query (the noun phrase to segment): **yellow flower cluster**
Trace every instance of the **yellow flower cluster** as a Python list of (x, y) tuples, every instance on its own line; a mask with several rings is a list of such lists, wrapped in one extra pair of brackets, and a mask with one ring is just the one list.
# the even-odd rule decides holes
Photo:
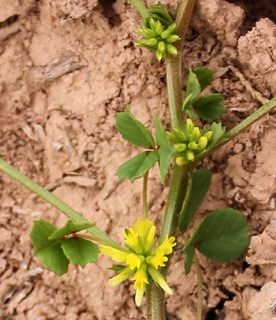
[(172, 132), (166, 132), (169, 138), (177, 152), (176, 157), (176, 164), (179, 166), (185, 165), (194, 161), (199, 154), (204, 151), (212, 137), (212, 131), (205, 131), (198, 128), (200, 127), (195, 127), (191, 119), (187, 119), (185, 129), (184, 131), (179, 128), (174, 128)]
[(166, 236), (165, 240), (160, 245), (153, 249), (156, 229), (153, 222), (146, 219), (145, 221), (138, 219), (133, 228), (130, 228), (124, 231), (125, 243), (129, 250), (120, 249), (122, 250), (107, 246), (100, 246), (100, 252), (104, 255), (110, 256), (114, 261), (127, 264), (119, 273), (119, 274), (109, 280), (110, 285), (115, 286), (119, 284), (133, 275), (135, 293), (135, 302), (139, 307), (146, 288), (146, 286), (149, 282), (149, 277), (151, 277), (157, 286), (159, 286), (167, 293), (172, 294), (171, 290), (167, 284), (164, 278), (158, 270), (158, 267), (164, 267), (168, 259), (166, 256), (172, 253), (174, 245), (176, 245), (175, 238)]

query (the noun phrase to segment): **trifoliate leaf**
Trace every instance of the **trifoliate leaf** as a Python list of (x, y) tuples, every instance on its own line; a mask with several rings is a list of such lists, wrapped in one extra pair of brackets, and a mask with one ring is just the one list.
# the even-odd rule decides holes
[(214, 78), (213, 77), (213, 71), (209, 69), (205, 66), (203, 67), (199, 67), (191, 70), (196, 74), (196, 75), (200, 85), (202, 91), (212, 82)]
[(155, 117), (156, 137), (156, 142), (159, 147), (157, 152), (159, 156), (159, 165), (161, 177), (161, 180), (164, 185), (165, 182), (165, 178), (168, 172), (169, 164), (170, 166), (171, 158), (172, 154), (175, 150), (172, 146), (164, 129), (159, 119), (156, 114)]
[(46, 221), (42, 220), (37, 220), (39, 221), (34, 221), (34, 225), (30, 234), (33, 245), (35, 249), (34, 255), (38, 256), (43, 264), (47, 269), (55, 272), (56, 274), (61, 275), (67, 272), (68, 268), (69, 261), (64, 254), (59, 241), (55, 240), (50, 240), (47, 238), (57, 230), (53, 225)]
[(49, 235), (49, 240), (59, 240), (63, 238), (65, 236), (69, 235), (73, 232), (77, 232), (88, 229), (89, 228), (94, 226), (95, 224), (88, 223), (78, 224), (80, 223), (75, 223), (70, 220), (68, 220), (66, 224), (66, 225), (52, 233), (50, 237)]
[(198, 97), (201, 91), (201, 87), (197, 77), (195, 73), (193, 72), (191, 68), (189, 70), (189, 74), (187, 86), (186, 93), (186, 97), (189, 97), (191, 94), (191, 98), (190, 98), (192, 102)]
[(198, 208), (202, 202), (210, 186), (212, 174), (208, 169), (202, 168), (190, 175), (188, 183), (187, 193), (180, 213), (179, 220), (179, 228), (183, 233), (187, 229), (196, 212)]
[(193, 106), (195, 107), (195, 110), (199, 117), (203, 119), (209, 121), (219, 120), (222, 114), (225, 110), (224, 106), (222, 102), (224, 98), (222, 96), (220, 93), (213, 93), (206, 96), (201, 97), (197, 100), (193, 102)]
[(116, 122), (115, 126), (118, 131), (124, 139), (137, 146), (148, 148), (155, 148), (155, 142), (153, 137), (149, 130), (139, 121), (131, 114), (128, 107), (125, 112), (118, 112), (116, 116)]
[(141, 153), (127, 161), (119, 167), (116, 173), (119, 177), (121, 179), (128, 179), (132, 182), (136, 179), (142, 176), (151, 168), (152, 168), (159, 158), (157, 152), (153, 151), (149, 151), (151, 152), (145, 152)]
[(240, 212), (229, 208), (225, 209), (217, 210), (208, 216), (200, 225), (192, 237), (189, 245), (192, 245), (198, 249), (202, 254), (211, 259), (222, 262), (226, 262), (240, 257), (249, 244), (248, 231), (248, 227), (245, 216)]
[(63, 251), (66, 256), (73, 264), (77, 264), (84, 268), (87, 263), (92, 262), (97, 262), (97, 259), (99, 251), (98, 246), (90, 241), (80, 238), (71, 238), (61, 241), (61, 247)]
[(212, 136), (209, 142), (209, 146), (211, 146), (213, 145), (224, 135), (225, 131), (225, 127), (223, 127), (222, 128), (221, 123), (216, 123), (214, 122), (209, 128), (209, 130), (207, 126), (206, 128), (207, 128), (206, 132), (208, 132), (210, 129), (212, 132)]

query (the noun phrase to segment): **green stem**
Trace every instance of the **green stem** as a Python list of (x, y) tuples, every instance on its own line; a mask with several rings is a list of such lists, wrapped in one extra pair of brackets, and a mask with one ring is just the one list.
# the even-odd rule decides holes
[(147, 19), (149, 16), (148, 10), (146, 6), (145, 6), (141, 0), (129, 0), (130, 2), (133, 6), (138, 12), (142, 17), (143, 19)]
[[(72, 220), (77, 223), (85, 223), (89, 221), (87, 220), (74, 210), (58, 198), (28, 177), (0, 158), (0, 170), (7, 174), (11, 177), (32, 191), (52, 205), (69, 217)], [(95, 236), (103, 241), (107, 244), (114, 247), (119, 247), (116, 243), (103, 232), (97, 228), (93, 226), (87, 230)]]
[(195, 165), (211, 154), (220, 147), (226, 143), (234, 137), (243, 131), (251, 125), (269, 112), (273, 109), (276, 108), (276, 97), (275, 97), (266, 103), (252, 114), (242, 121), (232, 129), (225, 133), (223, 137), (205, 153), (199, 158), (197, 160)]
[[(164, 320), (166, 319), (165, 312), (165, 304), (164, 291), (155, 285), (153, 281), (149, 281), (151, 282), (147, 285), (146, 293), (147, 307), (147, 320)], [(160, 295), (162, 291), (163, 295)]]
[(145, 219), (143, 220), (148, 219), (148, 212), (147, 195), (147, 191), (148, 179), (149, 171), (147, 171), (144, 176), (143, 179), (143, 217)]
[(197, 309), (197, 313), (196, 320), (201, 320), (202, 314), (203, 295), (203, 291), (202, 280), (201, 274), (200, 267), (197, 255), (195, 250), (194, 259), (195, 266), (197, 278), (197, 296), (198, 300)]
[[(184, 123), (184, 119), (182, 109), (183, 98), (182, 91), (182, 50), (186, 32), (194, 6), (195, 0), (182, 0), (179, 7), (176, 20), (177, 26), (177, 32), (181, 39), (177, 45), (178, 53), (177, 57), (170, 57), (166, 59), (167, 84), (169, 105), (172, 128), (178, 127), (182, 127)], [(187, 172), (187, 168), (174, 166), (168, 199), (159, 242), (160, 243), (165, 239), (166, 235), (171, 236), (176, 236), (179, 214), (181, 210), (186, 191), (188, 178)], [(148, 320), (165, 320), (165, 296), (164, 291), (153, 283), (149, 283), (147, 287), (147, 304)], [(161, 271), (165, 277), (169, 264), (169, 260), (165, 266)]]
[(181, 40), (175, 43), (178, 53), (176, 57), (171, 56), (166, 59), (166, 69), (167, 81), (168, 97), (170, 113), (171, 121), (171, 128), (182, 127), (183, 125), (184, 118), (182, 110), (183, 99), (182, 88), (182, 50), (184, 42), (187, 29), (193, 9), (196, 0), (183, 0), (178, 9), (176, 20), (177, 28), (176, 33), (180, 36)]

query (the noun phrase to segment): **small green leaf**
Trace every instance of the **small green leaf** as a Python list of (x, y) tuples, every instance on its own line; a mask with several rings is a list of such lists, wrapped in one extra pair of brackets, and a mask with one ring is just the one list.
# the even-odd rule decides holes
[(125, 112), (118, 112), (116, 116), (116, 122), (115, 126), (118, 131), (124, 139), (137, 146), (148, 148), (155, 148), (155, 142), (153, 137), (150, 131), (139, 121), (131, 114), (129, 108), (127, 107)]
[(33, 245), (35, 249), (34, 255), (38, 256), (43, 264), (47, 269), (55, 272), (56, 274), (61, 275), (67, 272), (68, 268), (69, 261), (62, 251), (61, 246), (59, 241), (53, 240), (49, 240), (48, 238), (51, 234), (57, 230), (53, 225), (46, 221), (42, 220), (37, 220), (39, 221), (34, 221), (34, 225), (30, 234)]
[(225, 110), (223, 103), (222, 104), (223, 99), (222, 95), (219, 93), (213, 93), (206, 96), (201, 97), (193, 103), (196, 112), (199, 116), (201, 118), (208, 121), (212, 121), (220, 119), (220, 118), (222, 114)]
[(205, 66), (203, 67), (199, 67), (191, 70), (196, 74), (198, 80), (201, 87), (201, 91), (202, 91), (212, 82), (214, 78), (213, 77), (213, 71), (209, 69)]
[(192, 100), (193, 96), (192, 94), (189, 94), (185, 99), (183, 103), (182, 109), (183, 111), (188, 113), (189, 117), (194, 120), (196, 119), (196, 114), (194, 110), (189, 106), (192, 104)]
[(211, 259), (222, 262), (226, 262), (240, 257), (249, 244), (248, 231), (248, 227), (245, 216), (240, 212), (229, 208), (225, 209), (217, 210), (208, 216), (202, 223), (192, 237), (191, 243), (198, 248), (198, 249), (202, 254)]
[(185, 246), (183, 250), (185, 254), (185, 271), (186, 275), (188, 275), (190, 271), (194, 256), (195, 252), (195, 249), (193, 245), (188, 245), (186, 248)]
[(95, 224), (96, 223), (90, 224), (92, 223), (82, 223), (84, 224), (75, 223), (70, 220), (68, 220), (66, 224), (61, 228), (55, 231), (49, 236), (49, 240), (59, 240), (65, 236), (69, 235), (73, 232), (77, 232), (88, 229), (89, 228), (94, 226)]
[(210, 186), (212, 174), (208, 169), (202, 168), (190, 175), (189, 179), (188, 184), (187, 194), (183, 204), (179, 219), (179, 228), (183, 233), (187, 229), (196, 212), (198, 208), (202, 202)]
[(172, 146), (164, 129), (161, 122), (157, 116), (156, 114), (155, 117), (156, 137), (156, 142), (159, 147), (157, 152), (159, 157), (159, 165), (161, 177), (161, 180), (164, 185), (165, 181), (165, 178), (168, 172), (169, 164), (170, 166), (171, 158), (172, 154), (175, 150)]
[(66, 256), (73, 264), (77, 264), (84, 268), (87, 263), (92, 262), (97, 262), (97, 259), (99, 251), (98, 246), (90, 241), (80, 238), (70, 238), (63, 241), (61, 241), (61, 247), (63, 251)]
[(189, 74), (187, 86), (186, 93), (186, 97), (189, 97), (191, 94), (191, 102), (193, 102), (199, 95), (201, 91), (201, 87), (197, 77), (195, 73), (193, 72), (191, 68), (189, 70)]
[(224, 135), (225, 131), (225, 127), (223, 127), (222, 128), (221, 123), (215, 123), (215, 122), (208, 128), (210, 129), (206, 131), (212, 130), (210, 131), (214, 132), (212, 134), (212, 136), (209, 142), (209, 146), (211, 146), (213, 145)]
[(128, 179), (132, 182), (136, 179), (142, 176), (151, 168), (152, 168), (159, 158), (157, 152), (153, 151), (149, 151), (151, 152), (145, 152), (141, 153), (127, 161), (119, 167), (116, 173), (119, 177), (121, 179)]

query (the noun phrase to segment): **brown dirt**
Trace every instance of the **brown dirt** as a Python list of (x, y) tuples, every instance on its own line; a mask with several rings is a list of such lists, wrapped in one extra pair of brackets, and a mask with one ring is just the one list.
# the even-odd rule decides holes
[[(123, 141), (114, 128), (116, 111), (122, 111), (128, 104), (134, 115), (150, 128), (154, 128), (152, 114), (157, 113), (166, 126), (169, 120), (163, 64), (159, 65), (151, 52), (134, 47), (140, 18), (127, 1), (82, 0), (0, 1), (0, 155), (8, 161), (50, 190), (116, 240), (122, 242), (122, 230), (133, 224), (141, 210), (141, 180), (131, 184), (127, 181), (119, 182), (115, 174), (118, 165), (137, 152), (136, 148)], [(270, 305), (276, 297), (276, 229), (275, 224), (276, 126), (275, 113), (272, 112), (214, 154), (203, 164), (213, 171), (212, 186), (197, 216), (196, 223), (214, 209), (231, 206), (244, 212), (250, 225), (251, 244), (249, 249), (240, 260), (225, 264), (210, 261), (200, 256), (204, 285), (204, 319), (248, 320), (275, 319), (276, 313), (271, 312)], [(36, 196), (4, 175), (0, 173), (0, 233), (0, 319), (65, 319), (69, 320), (145, 319), (145, 303), (138, 309), (134, 303), (132, 282), (127, 282), (115, 288), (108, 286), (107, 279), (114, 274), (106, 269), (111, 265), (110, 259), (101, 256), (97, 265), (90, 264), (83, 269), (70, 265), (69, 273), (60, 277), (42, 268), (38, 259), (33, 257), (29, 234), (34, 220), (42, 218), (60, 226), (65, 222), (65, 217)], [(206, 65), (215, 70), (216, 78), (210, 90), (221, 92), (225, 98), (226, 111), (222, 121), (229, 129), (260, 106), (227, 66), (235, 66), (265, 98), (276, 96), (276, 19), (275, 8), (271, 1), (237, 1), (199, 0), (186, 38), (184, 63), (186, 67)], [(179, 248), (174, 256), (167, 283), (173, 288), (173, 296), (167, 299), (168, 319), (195, 319), (196, 301), (196, 280), (194, 268), (186, 278), (183, 269), (183, 257)], [(158, 171), (155, 167), (150, 174), (149, 185), (150, 218), (158, 224), (164, 211), (166, 197), (168, 193), (168, 182), (164, 187), (160, 182)], [(162, 1), (174, 14), (177, 1)]]

